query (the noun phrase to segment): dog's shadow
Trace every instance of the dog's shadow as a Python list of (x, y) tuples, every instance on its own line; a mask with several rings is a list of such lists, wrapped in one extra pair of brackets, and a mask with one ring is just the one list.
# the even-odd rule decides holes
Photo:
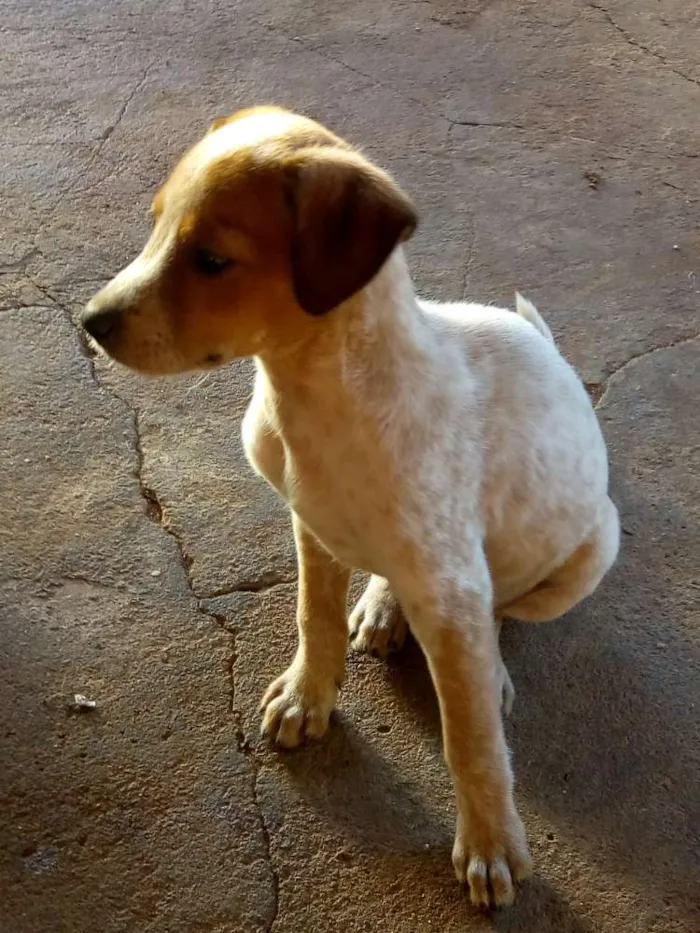
[[(460, 916), (471, 919), (481, 930), (480, 915), (469, 903), (467, 892), (455, 883), (449, 859), (454, 833), (454, 816), (448, 780), (436, 782), (449, 792), (449, 807), (431, 796), (435, 786), (425, 781), (425, 763), (421, 769), (421, 780), (412, 780), (410, 772), (393, 766), (359, 731), (351, 720), (339, 714), (324, 742), (284, 755), (280, 763), (306, 805), (312, 808), (323, 823), (333, 825), (350, 863), (354, 858), (356, 849), (375, 864), (371, 879), (365, 878), (365, 895), (370, 902), (375, 895), (367, 886), (376, 885), (390, 894), (393, 884), (399, 883), (402, 889), (419, 891), (425, 909), (439, 929), (439, 914), (458, 924)], [(506, 911), (491, 912), (486, 928), (510, 933), (593, 933), (591, 926), (576, 913), (559, 891), (544, 879), (535, 877), (520, 888), (515, 906)], [(432, 736), (437, 770), (445, 770), (440, 760), (440, 729), (439, 714), (428, 670), (419, 648), (411, 639), (404, 650), (389, 662), (388, 673), (418, 718), (419, 726)]]
[[(403, 899), (405, 890), (415, 890), (432, 922), (439, 928), (441, 916), (449, 919), (449, 930), (462, 916), (476, 924), (475, 930), (485, 928), (510, 933), (593, 933), (592, 929), (549, 882), (536, 877), (520, 888), (514, 908), (491, 913), (488, 918), (470, 905), (467, 892), (455, 883), (449, 859), (453, 838), (454, 816), (452, 807), (439, 806), (426, 790), (424, 781), (412, 781), (405, 771), (395, 768), (357, 730), (351, 721), (339, 715), (324, 742), (284, 755), (280, 763), (306, 805), (313, 809), (323, 824), (332, 825), (343, 846), (340, 855), (352, 865), (358, 852), (373, 862), (373, 873), (363, 881), (364, 896), (369, 901), (390, 896), (398, 884)], [(405, 663), (399, 680), (418, 707), (424, 725), (435, 730), (435, 748), (439, 748), (439, 716), (428, 672), (419, 649), (412, 641), (402, 653)], [(398, 659), (391, 669), (400, 670)]]
[[(637, 884), (654, 885), (657, 898), (687, 899), (697, 880), (697, 853), (692, 826), (698, 827), (697, 770), (694, 760), (695, 731), (692, 660), (664, 600), (664, 587), (649, 574), (648, 589), (621, 605), (615, 594), (629, 570), (638, 579), (641, 557), (631, 549), (602, 591), (561, 621), (547, 625), (505, 624), (501, 638), (502, 650), (517, 690), (515, 710), (507, 728), (513, 755), (519, 796), (600, 870), (619, 877), (634, 876)], [(308, 801), (382, 859), (422, 859), (421, 884), (444, 885), (454, 814), (431, 800), (423, 785), (389, 763), (341, 717), (324, 746), (287, 759), (286, 767)], [(440, 745), (439, 712), (427, 666), (418, 646), (410, 639), (403, 651), (390, 659), (383, 671), (410, 719), (438, 752)], [(554, 888), (541, 879), (523, 886), (515, 910), (493, 916), (496, 929), (538, 933), (585, 933), (589, 929)]]
[[(700, 824), (697, 760), (697, 682), (694, 678), (691, 650), (664, 620), (674, 620), (667, 605), (649, 595), (662, 589), (652, 583), (636, 605), (621, 610), (615, 599), (615, 583), (620, 583), (626, 561), (624, 557), (607, 590), (558, 622), (539, 626), (508, 622), (501, 632), (502, 653), (516, 687), (515, 707), (507, 727), (519, 796), (584, 849), (592, 863), (617, 875), (631, 874), (655, 885), (668, 904), (675, 894), (690, 895), (698, 879), (698, 841), (695, 835)], [(399, 656), (391, 664), (391, 678), (423, 726), (439, 735), (439, 715), (427, 667), (416, 644), (409, 644), (404, 664)]]

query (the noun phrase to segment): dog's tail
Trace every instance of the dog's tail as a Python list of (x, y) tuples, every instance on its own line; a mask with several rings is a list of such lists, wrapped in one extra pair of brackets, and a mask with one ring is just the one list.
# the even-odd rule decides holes
[(520, 293), (516, 292), (516, 313), (531, 324), (546, 338), (554, 344), (554, 338), (548, 326), (532, 302), (524, 298)]

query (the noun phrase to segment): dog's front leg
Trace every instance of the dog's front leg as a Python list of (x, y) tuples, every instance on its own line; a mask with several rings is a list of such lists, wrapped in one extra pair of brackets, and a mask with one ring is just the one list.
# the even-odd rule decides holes
[(500, 661), (486, 570), (481, 570), (470, 580), (471, 570), (449, 573), (449, 583), (438, 583), (424, 593), (414, 591), (402, 602), (406, 607), (411, 627), (426, 655), (439, 700), (445, 755), (455, 787), (458, 815), (453, 861), (459, 880), (468, 882), (472, 902), (479, 905), (505, 905), (513, 902), (514, 882), (526, 875), (530, 867), (530, 858), (523, 825), (513, 801), (513, 781), (501, 719), (500, 705)]
[(297, 619), (299, 639), (297, 653), (290, 667), (270, 685), (263, 698), (261, 708), (263, 712), (262, 732), (286, 748), (295, 747), (307, 738), (319, 738), (326, 732), (344, 674), (348, 635), (346, 616), (346, 602), (351, 571), (338, 563), (294, 514), (293, 521), (299, 571)]

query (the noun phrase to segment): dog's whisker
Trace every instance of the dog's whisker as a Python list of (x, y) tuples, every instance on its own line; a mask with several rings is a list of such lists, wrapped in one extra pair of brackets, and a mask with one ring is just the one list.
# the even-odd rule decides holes
[(212, 373), (211, 372), (207, 372), (201, 377), (186, 390), (184, 394), (185, 398), (189, 396), (191, 392), (199, 388), (211, 377)]

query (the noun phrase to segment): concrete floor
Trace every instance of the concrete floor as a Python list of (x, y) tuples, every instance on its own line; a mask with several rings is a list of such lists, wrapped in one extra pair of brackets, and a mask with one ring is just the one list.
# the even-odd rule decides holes
[[(230, 933), (343, 931), (577, 933), (689, 933), (700, 929), (699, 651), (700, 349), (700, 10), (685, 0), (421, 0), (285, 0), (3, 0), (1, 13), (0, 416), (2, 630), (0, 634), (0, 929), (5, 933)], [(418, 287), (432, 297), (511, 301), (515, 287), (536, 301), (595, 397), (611, 453), (613, 491), (624, 520), (620, 563), (595, 597), (557, 624), (506, 628), (503, 648), (518, 694), (508, 732), (537, 873), (512, 910), (488, 917), (472, 910), (451, 871), (452, 797), (441, 755), (436, 707), (422, 658), (412, 646), (388, 664), (353, 655), (337, 718), (326, 741), (293, 754), (278, 754), (258, 741), (257, 699), (294, 651), (294, 558), (285, 511), (243, 464), (238, 426), (249, 392), (249, 364), (231, 367), (205, 380), (146, 381), (85, 355), (74, 322), (83, 301), (141, 247), (151, 194), (177, 156), (220, 114), (258, 102), (279, 102), (319, 117), (394, 172), (419, 205), (422, 223), (410, 249)], [(97, 701), (94, 711), (73, 710), (75, 692)]]

